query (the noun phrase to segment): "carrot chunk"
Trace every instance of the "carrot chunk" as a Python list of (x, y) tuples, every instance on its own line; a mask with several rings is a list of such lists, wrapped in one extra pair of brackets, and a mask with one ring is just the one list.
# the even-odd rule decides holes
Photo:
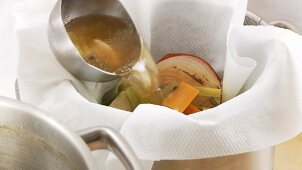
[(195, 113), (201, 111), (198, 107), (192, 104), (190, 104), (184, 111), (183, 113), (187, 115)]
[(181, 82), (174, 91), (171, 92), (164, 100), (162, 104), (162, 105), (178, 111), (181, 112), (183, 112), (191, 103), (194, 99), (199, 93), (199, 90), (188, 84), (184, 82)]

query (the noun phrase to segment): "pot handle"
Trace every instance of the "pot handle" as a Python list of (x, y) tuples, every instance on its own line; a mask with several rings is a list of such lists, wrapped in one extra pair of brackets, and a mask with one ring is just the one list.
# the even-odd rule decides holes
[(109, 128), (99, 127), (95, 127), (97, 128), (93, 128), (80, 131), (79, 134), (82, 138), (88, 145), (91, 150), (95, 150), (104, 149), (108, 150), (115, 154), (120, 160), (127, 170), (141, 170), (142, 168), (135, 154), (129, 145), (121, 135), (115, 131)]

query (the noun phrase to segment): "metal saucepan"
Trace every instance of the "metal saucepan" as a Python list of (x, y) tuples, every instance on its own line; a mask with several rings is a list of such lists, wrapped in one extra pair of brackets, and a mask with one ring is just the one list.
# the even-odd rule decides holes
[(44, 170), (97, 170), (98, 168), (97, 163), (90, 150), (106, 149), (114, 153), (128, 170), (138, 170), (142, 169), (134, 153), (122, 137), (117, 133), (110, 129), (100, 127), (86, 130), (79, 132), (80, 136), (46, 116), (41, 110), (11, 99), (0, 97), (0, 169)]
[[(68, 34), (65, 28), (65, 24), (71, 20), (82, 16), (93, 15), (104, 15), (116, 17), (125, 20), (135, 28), (134, 24), (123, 5), (117, 0), (58, 0), (52, 11), (49, 19), (48, 30), (48, 37), (51, 48), (54, 54), (63, 67), (76, 77), (80, 79), (95, 82), (105, 82), (120, 78), (121, 77), (114, 73), (107, 72), (91, 65), (87, 64), (83, 59), (78, 51), (70, 39)], [(140, 40), (138, 33), (136, 31), (137, 39)], [(140, 41), (137, 45), (142, 45)], [(134, 65), (137, 62), (133, 62)]]

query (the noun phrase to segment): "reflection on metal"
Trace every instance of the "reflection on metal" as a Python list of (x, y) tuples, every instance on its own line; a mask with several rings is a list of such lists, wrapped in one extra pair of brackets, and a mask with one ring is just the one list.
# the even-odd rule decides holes
[(252, 25), (256, 26), (261, 25), (268, 25), (264, 19), (253, 13), (249, 11), (247, 11), (246, 14), (245, 18), (244, 25)]
[[(118, 133), (111, 129), (102, 127), (95, 128), (82, 131), (81, 134), (84, 139), (89, 145), (89, 147), (86, 144), (80, 136), (62, 125), (46, 116), (48, 114), (36, 108), (8, 98), (0, 97), (0, 170), (5, 169), (39, 170), (97, 170), (97, 163), (88, 147), (95, 149), (106, 149), (113, 152), (124, 164), (127, 170), (140, 170), (142, 169), (133, 151), (123, 138)], [(93, 145), (95, 141), (97, 145)]]
[(127, 170), (141, 170), (142, 168), (135, 154), (123, 137), (118, 133), (110, 129), (101, 127), (96, 127), (98, 128), (94, 128), (80, 131), (79, 133), (82, 138), (88, 145), (91, 150), (96, 150), (105, 149), (110, 151), (116, 155), (117, 157), (122, 163)]
[(292, 24), (286, 21), (281, 20), (275, 21), (273, 21), (269, 23), (265, 21), (266, 20), (256, 14), (250, 11), (247, 11), (246, 14), (245, 18), (244, 25), (252, 25), (256, 26), (261, 25), (265, 26), (266, 25), (272, 25), (281, 28), (292, 30), (292, 31), (302, 35), (302, 31), (300, 30)]

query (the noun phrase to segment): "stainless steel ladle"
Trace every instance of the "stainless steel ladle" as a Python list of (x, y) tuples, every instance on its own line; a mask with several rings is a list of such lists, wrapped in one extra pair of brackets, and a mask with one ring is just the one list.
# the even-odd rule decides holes
[[(65, 28), (65, 24), (71, 20), (82, 16), (93, 15), (103, 15), (116, 17), (122, 19), (135, 27), (129, 15), (126, 10), (121, 3), (117, 0), (58, 0), (53, 9), (50, 16), (48, 28), (48, 39), (52, 50), (57, 59), (61, 65), (65, 68), (73, 75), (79, 79), (88, 81), (97, 82), (104, 82), (113, 80), (119, 78), (117, 74), (105, 71), (86, 63), (71, 40)], [(137, 34), (139, 40), (139, 36), (135, 28), (136, 36)], [(135, 60), (133, 63), (135, 64)]]

